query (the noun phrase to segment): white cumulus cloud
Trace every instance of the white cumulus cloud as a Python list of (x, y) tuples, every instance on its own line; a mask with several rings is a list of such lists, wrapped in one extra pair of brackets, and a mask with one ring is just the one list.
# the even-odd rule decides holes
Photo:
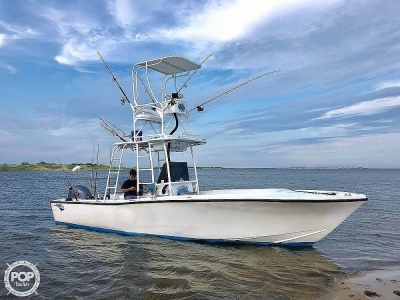
[(0, 47), (2, 47), (5, 43), (6, 35), (5, 34), (1, 34), (0, 32)]
[(400, 81), (387, 81), (385, 82), (379, 83), (376, 88), (376, 90), (378, 90), (386, 88), (396, 87), (400, 87)]
[(321, 117), (315, 118), (315, 120), (320, 119), (325, 119), (341, 117), (345, 117), (357, 115), (371, 115), (383, 112), (392, 108), (396, 106), (400, 106), (400, 97), (390, 97), (386, 98), (378, 99), (370, 101), (365, 101), (352, 105), (338, 109), (331, 110), (323, 114)]
[(0, 68), (3, 68), (8, 70), (10, 74), (15, 74), (17, 72), (15, 68), (13, 66), (0, 61)]

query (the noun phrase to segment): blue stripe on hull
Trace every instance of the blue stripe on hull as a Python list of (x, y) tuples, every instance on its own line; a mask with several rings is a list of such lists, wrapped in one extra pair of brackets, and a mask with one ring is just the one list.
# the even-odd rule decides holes
[(315, 242), (292, 242), (282, 243), (264, 242), (242, 241), (236, 240), (214, 239), (199, 239), (186, 237), (163, 235), (149, 234), (141, 233), (129, 232), (118, 230), (102, 228), (76, 224), (72, 223), (62, 222), (55, 221), (56, 225), (65, 225), (74, 228), (85, 229), (99, 232), (112, 233), (128, 236), (143, 236), (158, 237), (178, 241), (204, 242), (209, 243), (215, 243), (238, 244), (256, 245), (271, 246), (277, 246), (300, 247), (308, 247), (312, 246)]

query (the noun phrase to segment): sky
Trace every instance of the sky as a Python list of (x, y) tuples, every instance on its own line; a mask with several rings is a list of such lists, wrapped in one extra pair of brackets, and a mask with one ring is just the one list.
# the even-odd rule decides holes
[(132, 113), (129, 106), (120, 104), (121, 93), (96, 53), (101, 53), (128, 96), (132, 99), (131, 69), (136, 62), (172, 55), (179, 55), (199, 63), (208, 55), (212, 54), (182, 92), (188, 107), (193, 107), (239, 84), (266, 72), (279, 71), (252, 82), (204, 106), (204, 112), (191, 111), (191, 131), (207, 140), (207, 144), (195, 148), (197, 166), (242, 167), (343, 167), (400, 168), (400, 1), (290, 0), (271, 1), (241, 0), (180, 1), (176, 0), (109, 0), (105, 1), (67, 0), (0, 0), (0, 163), (57, 162), (57, 155), (63, 163), (93, 162), (94, 148), (100, 147), (100, 162), (107, 164), (111, 143), (119, 141), (100, 126), (96, 114), (129, 132), (132, 125)]

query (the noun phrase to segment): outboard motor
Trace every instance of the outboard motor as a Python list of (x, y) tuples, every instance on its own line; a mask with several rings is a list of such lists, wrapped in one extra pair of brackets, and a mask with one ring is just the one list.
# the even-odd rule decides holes
[(66, 201), (72, 201), (78, 199), (88, 199), (92, 198), (92, 194), (89, 189), (85, 186), (81, 185), (76, 185), (71, 187), (73, 188), (69, 190), (68, 196), (66, 199)]

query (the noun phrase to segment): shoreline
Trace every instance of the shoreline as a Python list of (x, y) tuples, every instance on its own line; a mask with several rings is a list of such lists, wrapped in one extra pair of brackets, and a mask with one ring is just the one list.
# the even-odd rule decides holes
[(384, 270), (362, 271), (352, 275), (348, 275), (346, 278), (338, 280), (338, 286), (334, 290), (331, 299), (351, 299), (358, 300), (371, 299), (400, 300), (400, 269), (398, 270)]
[[(243, 167), (199, 167), (198, 165), (197, 169), (210, 170), (235, 170), (239, 169), (258, 170), (308, 170), (312, 171), (317, 170), (334, 170), (332, 171), (341, 170), (400, 170), (400, 169), (396, 168), (362, 168), (342, 167), (344, 168), (336, 167), (326, 168), (320, 167), (311, 168), (293, 167), (275, 167), (277, 168), (271, 167), (260, 168), (250, 167), (247, 168)], [(42, 165), (36, 164), (26, 165), (21, 165), (11, 164), (13, 165), (0, 164), (0, 172), (18, 172), (41, 171), (63, 171), (59, 164), (52, 164)], [(64, 170), (72, 170), (76, 166), (81, 166), (81, 170), (86, 171), (91, 171), (92, 167), (85, 164), (63, 164)], [(109, 167), (108, 165), (100, 164), (95, 170), (102, 171), (108, 171)], [(132, 167), (122, 167), (121, 169), (129, 170)], [(193, 167), (189, 166), (189, 169), (193, 169)]]

